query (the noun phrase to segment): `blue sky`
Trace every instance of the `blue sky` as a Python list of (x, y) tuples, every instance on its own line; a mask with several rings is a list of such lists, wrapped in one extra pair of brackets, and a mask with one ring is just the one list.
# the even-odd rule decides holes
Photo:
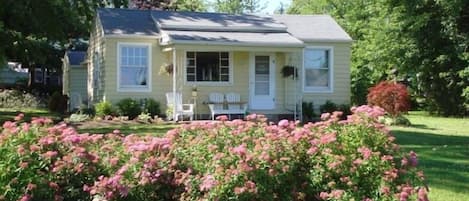
[(260, 0), (260, 5), (263, 6), (265, 5), (266, 6), (265, 9), (262, 10), (261, 13), (266, 14), (266, 13), (271, 14), (280, 7), (280, 3), (282, 3), (284, 4), (284, 8), (286, 8), (291, 4), (291, 0)]

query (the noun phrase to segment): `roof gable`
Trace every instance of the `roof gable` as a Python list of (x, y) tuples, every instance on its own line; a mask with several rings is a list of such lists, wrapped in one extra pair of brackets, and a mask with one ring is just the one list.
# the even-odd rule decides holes
[(274, 19), (285, 24), (288, 28), (288, 32), (297, 38), (303, 41), (308, 42), (326, 41), (341, 42), (347, 42), (352, 41), (352, 39), (331, 16), (327, 15), (275, 15)]
[(98, 9), (98, 16), (103, 28), (104, 34), (107, 35), (157, 35), (158, 33), (157, 28), (150, 15), (150, 11), (146, 10), (117, 9), (107, 8)]
[(68, 50), (67, 55), (70, 65), (81, 65), (81, 63), (85, 60), (86, 54), (86, 52), (84, 51), (69, 51)]

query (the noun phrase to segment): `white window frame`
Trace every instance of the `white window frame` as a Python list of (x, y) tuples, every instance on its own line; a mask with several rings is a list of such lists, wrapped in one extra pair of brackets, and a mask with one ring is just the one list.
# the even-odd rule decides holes
[[(308, 46), (303, 49), (302, 54), (303, 61), (302, 63), (303, 69), (302, 67), (303, 74), (301, 80), (302, 78), (302, 84), (303, 92), (306, 93), (333, 93), (334, 85), (334, 48), (331, 46)], [(307, 49), (310, 50), (328, 50), (329, 52), (329, 82), (328, 87), (310, 87), (305, 85), (306, 83), (306, 75), (305, 56), (305, 52)]]
[[(184, 81), (185, 85), (192, 86), (196, 86), (194, 85), (201, 86), (232, 86), (234, 77), (233, 72), (233, 53), (232, 51), (214, 50), (188, 50), (184, 51)], [(229, 63), (228, 67), (229, 69), (229, 73), (228, 77), (229, 81), (196, 81), (198, 80), (192, 81), (188, 81), (187, 78), (187, 52), (219, 52), (217, 53), (224, 52), (228, 52), (229, 60), (228, 58)]]
[[(151, 43), (142, 43), (118, 42), (117, 47), (117, 82), (117, 91), (120, 92), (151, 92), (152, 90), (152, 58), (151, 60), (152, 54), (152, 47)], [(148, 49), (147, 53), (148, 53), (147, 57), (148, 61), (147, 60), (148, 68), (148, 72), (147, 70), (148, 75), (147, 86), (145, 87), (141, 87), (137, 86), (133, 87), (122, 87), (120, 83), (121, 63), (120, 65), (121, 57), (121, 51), (122, 47), (127, 47), (125, 46), (130, 47), (128, 46), (139, 47), (147, 47)]]

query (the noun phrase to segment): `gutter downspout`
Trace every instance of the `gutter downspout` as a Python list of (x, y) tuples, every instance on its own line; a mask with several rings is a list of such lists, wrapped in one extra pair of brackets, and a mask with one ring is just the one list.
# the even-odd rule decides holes
[(176, 49), (174, 46), (173, 51), (173, 82), (172, 86), (173, 98), (173, 117), (173, 121), (177, 122), (176, 116), (177, 118), (176, 109), (177, 109), (176, 102), (176, 75), (177, 69), (176, 60), (177, 62), (176, 55)]

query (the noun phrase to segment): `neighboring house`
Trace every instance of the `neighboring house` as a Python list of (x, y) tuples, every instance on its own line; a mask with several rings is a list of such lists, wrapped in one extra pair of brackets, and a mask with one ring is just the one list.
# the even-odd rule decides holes
[[(196, 112), (208, 119), (209, 109), (203, 102), (208, 100), (208, 93), (213, 92), (227, 93), (231, 92), (240, 93), (242, 101), (247, 102), (249, 113), (263, 113), (274, 119), (283, 114), (301, 114), (301, 101), (314, 102), (316, 107), (329, 100), (339, 104), (350, 103), (350, 59), (352, 39), (329, 15), (310, 15), (306, 16), (294, 15), (261, 16), (253, 15), (235, 15), (215, 13), (177, 12), (119, 9), (99, 9), (90, 40), (90, 45), (87, 53), (89, 74), (88, 79), (88, 92), (90, 105), (105, 100), (115, 103), (124, 98), (153, 98), (165, 105), (165, 93), (174, 91), (182, 93), (184, 102), (194, 101), (190, 90), (198, 88)], [(298, 77), (284, 78), (281, 73), (284, 66), (294, 66), (297, 70)], [(166, 66), (172, 67), (173, 73), (163, 74), (158, 72)]]
[(84, 63), (86, 55), (86, 51), (66, 51), (63, 61), (63, 67), (62, 71), (63, 73), (63, 77), (62, 94), (69, 96), (69, 110), (73, 110), (79, 108), (82, 104), (86, 104), (88, 98), (87, 85), (88, 73), (86, 63)]
[(26, 85), (28, 81), (29, 77), (28, 69), (23, 68), (22, 69), (21, 64), (14, 62), (8, 62), (8, 64), (2, 67), (0, 67), (0, 87), (9, 87), (19, 85)]

